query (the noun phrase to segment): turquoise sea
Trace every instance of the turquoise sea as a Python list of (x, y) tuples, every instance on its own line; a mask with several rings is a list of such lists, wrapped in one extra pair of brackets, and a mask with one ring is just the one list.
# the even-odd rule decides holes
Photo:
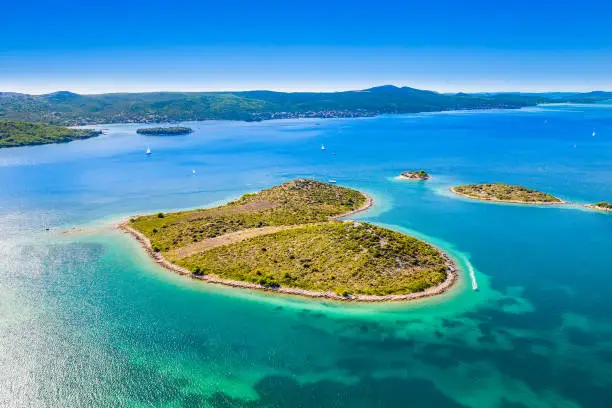
[[(612, 215), (572, 206), (527, 206), (481, 203), (452, 196), (447, 189), (456, 184), (497, 181), (537, 188), (578, 204), (612, 200), (612, 106), (557, 105), (510, 111), (458, 112), (330, 120), (294, 120), (247, 123), (217, 121), (189, 123), (197, 132), (186, 136), (161, 137), (136, 135), (137, 125), (109, 125), (107, 136), (65, 144), (0, 150), (0, 407), (19, 407), (605, 407), (612, 407)], [(411, 303), (369, 305), (324, 302), (214, 286), (169, 273), (150, 261), (138, 245), (111, 225), (132, 214), (212, 205), (298, 177), (311, 177), (361, 189), (376, 197), (376, 207), (357, 217), (411, 233), (444, 249), (458, 261), (462, 277), (455, 289), (442, 296)], [(424, 183), (395, 180), (400, 171), (422, 168), (432, 173), (434, 179)], [(480, 289), (472, 291), (468, 276), (472, 271)], [(148, 145), (154, 154), (144, 156)]]

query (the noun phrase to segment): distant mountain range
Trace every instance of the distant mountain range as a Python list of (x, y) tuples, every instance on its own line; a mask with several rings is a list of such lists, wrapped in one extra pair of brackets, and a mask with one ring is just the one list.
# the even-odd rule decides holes
[(0, 118), (62, 125), (115, 123), (124, 122), (146, 123), (217, 119), (253, 121), (284, 118), (313, 117), (349, 117), (372, 116), (381, 114), (483, 109), (510, 109), (546, 103), (572, 102), (579, 103), (595, 103), (612, 99), (612, 92), (568, 93), (486, 93), (468, 94), (464, 93), (446, 94), (406, 87), (386, 85), (363, 90), (325, 93), (257, 91), (231, 92), (178, 92), (118, 93), (91, 95), (82, 95), (64, 91), (41, 95), (0, 92)]

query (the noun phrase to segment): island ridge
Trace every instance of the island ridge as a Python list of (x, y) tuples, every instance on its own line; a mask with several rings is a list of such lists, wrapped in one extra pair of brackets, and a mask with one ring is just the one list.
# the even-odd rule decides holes
[(456, 276), (455, 264), (448, 256), (436, 248), (415, 238), (364, 222), (342, 221), (338, 218), (366, 209), (372, 204), (371, 199), (358, 191), (326, 183), (303, 179), (299, 179), (252, 194), (247, 194), (223, 206), (207, 209), (135, 217), (120, 226), (139, 239), (161, 265), (171, 270), (210, 282), (249, 288), (272, 290), (284, 293), (343, 300), (369, 301), (406, 300), (441, 293), (451, 286)]

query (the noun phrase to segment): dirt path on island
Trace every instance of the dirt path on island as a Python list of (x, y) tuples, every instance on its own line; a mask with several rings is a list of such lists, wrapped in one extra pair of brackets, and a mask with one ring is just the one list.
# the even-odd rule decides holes
[[(216, 247), (233, 244), (239, 242), (259, 236), (279, 232), (285, 230), (297, 228), (307, 225), (313, 225), (317, 223), (307, 223), (303, 224), (278, 226), (270, 226), (248, 229), (234, 232), (211, 238), (168, 251), (165, 255), (169, 260), (178, 260), (186, 258), (198, 252), (206, 251)], [(373, 199), (364, 194), (366, 200), (362, 206), (352, 211), (335, 216), (330, 217), (330, 220), (337, 220), (369, 209), (373, 204)]]
[(196, 253), (206, 251), (216, 247), (233, 244), (239, 242), (263, 235), (270, 234), (290, 229), (302, 227), (305, 225), (314, 225), (312, 224), (297, 224), (299, 225), (283, 226), (269, 226), (242, 230), (212, 238), (168, 251), (165, 255), (168, 259), (174, 260), (178, 260), (186, 258)]

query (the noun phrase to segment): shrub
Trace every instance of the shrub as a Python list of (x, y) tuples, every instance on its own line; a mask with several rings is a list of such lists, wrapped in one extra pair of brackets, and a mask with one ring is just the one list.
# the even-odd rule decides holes
[(274, 277), (266, 276), (264, 276), (258, 280), (258, 283), (262, 286), (272, 288), (276, 288), (280, 287), (280, 284), (276, 281)]
[(160, 211), (157, 215), (158, 218), (164, 218), (164, 214), (161, 212)]

